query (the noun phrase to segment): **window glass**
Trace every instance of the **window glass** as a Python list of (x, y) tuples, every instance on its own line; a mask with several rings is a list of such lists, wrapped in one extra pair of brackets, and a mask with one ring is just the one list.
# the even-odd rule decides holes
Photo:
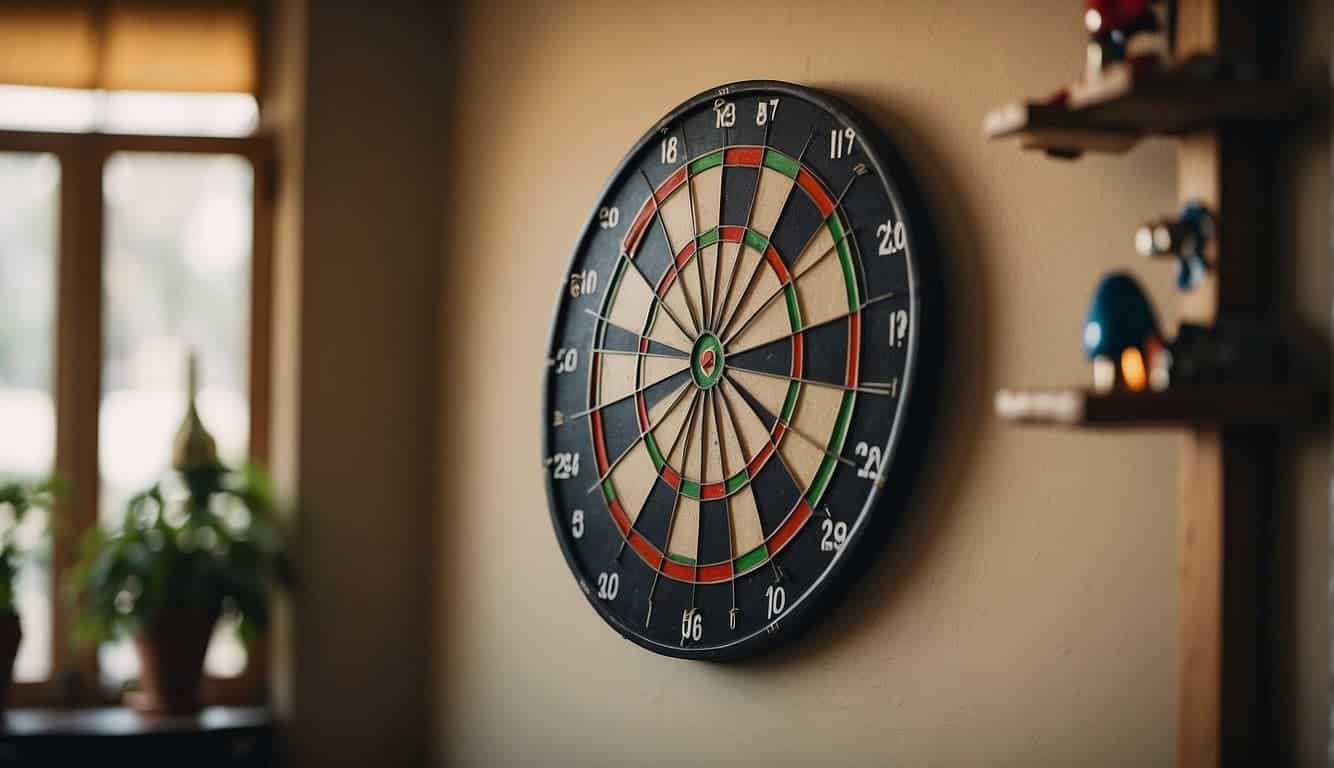
[[(58, 160), (50, 154), (0, 152), (0, 480), (35, 481), (49, 476), (54, 467), (55, 439), (54, 368), (60, 167)], [(22, 561), (16, 584), (16, 602), (24, 633), (14, 668), (14, 679), (24, 682), (42, 681), (50, 676), (51, 652), (51, 583), (46, 513), (34, 511), (18, 530), (18, 541), (28, 555)]]
[[(200, 415), (216, 439), (221, 459), (233, 467), (245, 461), (248, 454), (249, 395), (248, 384), (253, 168), (238, 156), (123, 152), (110, 155), (104, 169), (105, 222), (104, 259), (104, 346), (99, 457), (101, 476), (99, 516), (104, 526), (120, 523), (128, 497), (160, 479), (169, 467), (172, 439), (185, 413), (185, 365), (189, 351), (196, 353), (200, 368)], [(242, 672), (246, 655), (233, 626), (224, 625), (215, 636), (204, 667), (211, 674), (228, 677)], [(130, 642), (105, 645), (99, 654), (104, 682), (117, 686), (137, 676), (138, 664)]]
[(0, 85), (0, 129), (36, 131), (89, 132), (164, 135), (225, 136), (245, 136), (253, 134), (258, 126), (258, 104), (254, 96), (246, 93), (174, 93), (89, 90), (10, 85)]

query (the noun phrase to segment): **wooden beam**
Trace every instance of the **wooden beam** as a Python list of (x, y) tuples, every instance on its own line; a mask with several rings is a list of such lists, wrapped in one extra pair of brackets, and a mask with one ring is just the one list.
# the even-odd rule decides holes
[[(64, 643), (69, 636), (75, 610), (58, 590), (59, 575), (67, 572), (77, 559), (78, 536), (96, 524), (100, 482), (98, 458), (103, 326), (102, 299), (102, 154), (87, 144), (61, 146), (61, 181), (59, 246), (56, 390), (56, 467), (72, 491), (58, 502), (52, 544), (52, 644)], [(92, 703), (97, 695), (96, 650), (66, 651), (63, 645), (51, 678), (63, 689), (58, 696), (64, 704)]]
[[(1178, 764), (1182, 766), (1252, 765), (1273, 751), (1262, 718), (1265, 696), (1263, 599), (1267, 545), (1268, 489), (1272, 488), (1274, 443), (1272, 430), (1248, 427), (1198, 428), (1184, 435), (1180, 456), (1179, 534), (1181, 609), (1178, 636)], [(1183, 298), (1182, 319), (1208, 324), (1223, 313), (1265, 313), (1268, 297), (1268, 265), (1262, 248), (1265, 177), (1271, 143), (1268, 128), (1227, 125), (1182, 138), (1178, 154), (1178, 188), (1180, 200), (1200, 200), (1219, 214), (1219, 243), (1216, 268), (1206, 283)], [(1253, 0), (1180, 0), (1177, 21), (1177, 54), (1216, 53), (1224, 54), (1242, 74), (1257, 72), (1259, 10)]]

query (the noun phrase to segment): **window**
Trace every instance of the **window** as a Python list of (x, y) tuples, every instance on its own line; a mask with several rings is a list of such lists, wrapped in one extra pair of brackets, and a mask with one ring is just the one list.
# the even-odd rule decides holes
[[(190, 350), (196, 354), (205, 385), (200, 394), (201, 417), (217, 440), (221, 459), (233, 467), (245, 463), (248, 454), (249, 422), (248, 371), (253, 169), (246, 159), (237, 155), (117, 152), (107, 157), (103, 173), (103, 361), (99, 415), (100, 519), (105, 527), (120, 525), (128, 498), (158, 479), (169, 464), (172, 439), (184, 413), (185, 360)], [(246, 654), (234, 627), (220, 627), (206, 657), (206, 669), (217, 676), (235, 676), (244, 669)], [(124, 685), (138, 675), (137, 656), (129, 640), (103, 647), (99, 655), (102, 682), (114, 686)]]
[[(37, 478), (57, 469), (77, 491), (62, 501), (51, 549), (21, 572), (18, 599), (24, 631), (11, 699), (16, 705), (104, 703), (138, 675), (137, 660), (127, 642), (86, 653), (71, 649), (66, 641), (70, 620), (59, 585), (74, 556), (76, 542), (91, 525), (117, 521), (127, 496), (157, 479), (168, 468), (171, 438), (183, 414), (183, 364), (188, 348), (199, 356), (202, 378), (201, 413), (228, 463), (267, 460), (269, 270), (271, 142), (253, 134), (259, 117), (250, 94), (139, 93), (0, 86), (0, 463), (0, 477)], [(232, 626), (219, 626), (206, 661), (205, 695), (216, 702), (254, 701), (262, 689), (264, 654), (245, 647)], [(41, 542), (45, 520), (26, 522), (23, 536)]]
[[(48, 476), (55, 467), (54, 343), (55, 337), (57, 241), (60, 188), (60, 163), (52, 153), (0, 152), (0, 429), (0, 475), (29, 482)], [(47, 679), (51, 672), (51, 606), (49, 548), (42, 548), (25, 561), (16, 583), (16, 601), (25, 635), (13, 671), (16, 682), (29, 683)], [(29, 552), (44, 540), (45, 516), (35, 514), (26, 519), (18, 538)]]

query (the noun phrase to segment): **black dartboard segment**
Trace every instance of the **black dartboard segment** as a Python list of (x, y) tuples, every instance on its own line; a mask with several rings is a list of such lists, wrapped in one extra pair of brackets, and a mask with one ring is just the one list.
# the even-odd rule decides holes
[(777, 82), (746, 82), (708, 91), (676, 109), (630, 151), (596, 205), (563, 284), (550, 347), (543, 421), (549, 504), (558, 541), (580, 587), (600, 615), (621, 634), (651, 651), (687, 658), (720, 659), (750, 655), (802, 631), (825, 611), (883, 543), (886, 529), (901, 513), (922, 444), (940, 346), (933, 317), (935, 287), (929, 226), (903, 162), (885, 138), (847, 106), (817, 91)]

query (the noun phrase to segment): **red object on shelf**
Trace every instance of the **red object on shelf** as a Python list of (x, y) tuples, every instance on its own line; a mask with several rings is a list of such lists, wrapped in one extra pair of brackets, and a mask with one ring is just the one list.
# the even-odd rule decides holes
[(1086, 0), (1085, 4), (1086, 8), (1085, 21), (1089, 33), (1097, 33), (1129, 26), (1148, 12), (1148, 0)]

